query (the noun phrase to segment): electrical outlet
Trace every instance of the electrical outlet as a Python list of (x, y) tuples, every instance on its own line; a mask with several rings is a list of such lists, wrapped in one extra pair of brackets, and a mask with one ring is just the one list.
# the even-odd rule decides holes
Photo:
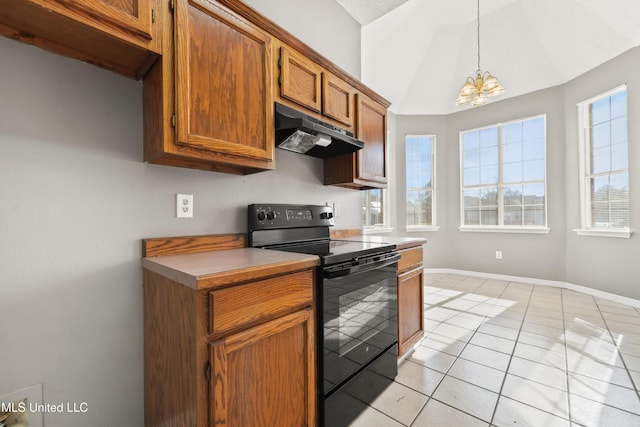
[(176, 194), (176, 218), (193, 218), (193, 195), (183, 194)]
[[(37, 384), (32, 386), (22, 389), (0, 396), (0, 416), (5, 413), (11, 413), (2, 425), (11, 426), (20, 426), (43, 427), (43, 411), (38, 411), (38, 405), (41, 405), (43, 400), (42, 393), (42, 384)], [(36, 408), (36, 412), (31, 410)]]
[(496, 251), (496, 259), (500, 259), (498, 260), (502, 259), (502, 251)]

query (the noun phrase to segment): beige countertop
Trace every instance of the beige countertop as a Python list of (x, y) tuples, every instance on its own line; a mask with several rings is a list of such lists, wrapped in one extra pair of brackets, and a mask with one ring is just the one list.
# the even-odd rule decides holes
[(185, 254), (150, 257), (142, 259), (142, 267), (181, 284), (195, 289), (210, 288), (275, 275), (312, 267), (319, 264), (319, 259), (316, 255), (301, 254), (272, 250), (266, 250), (254, 248), (242, 248), (236, 249), (222, 250)]

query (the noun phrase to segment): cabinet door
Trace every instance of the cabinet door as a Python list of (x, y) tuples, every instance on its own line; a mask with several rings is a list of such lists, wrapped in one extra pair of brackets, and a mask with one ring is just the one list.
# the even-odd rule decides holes
[(421, 267), (400, 275), (398, 278), (398, 327), (399, 357), (405, 353), (423, 337), (424, 326), (423, 291), (423, 269)]
[(57, 0), (57, 3), (61, 3), (67, 8), (73, 10), (75, 9), (83, 12), (92, 20), (97, 19), (103, 23), (109, 23), (118, 30), (135, 36), (141, 36), (151, 39), (151, 0)]
[(233, 427), (254, 426), (280, 426), (284, 427), (315, 426), (316, 416), (315, 384), (316, 380), (314, 326), (312, 309), (308, 308), (213, 342), (211, 346), (211, 361), (212, 365), (211, 390), (210, 424)]
[(156, 25), (152, 23), (151, 18), (153, 3), (158, 0), (3, 0), (0, 9), (0, 33), (14, 39), (115, 71), (130, 77), (141, 78), (149, 69), (160, 53), (160, 41), (161, 37), (157, 37)]
[(365, 147), (357, 152), (358, 160), (358, 179), (367, 182), (374, 187), (385, 187), (387, 182), (386, 171), (386, 137), (387, 127), (386, 122), (387, 110), (385, 107), (362, 95), (358, 95), (358, 138), (365, 142)]
[(320, 66), (309, 59), (299, 54), (284, 45), (281, 49), (280, 65), (281, 69), (280, 82), (280, 96), (317, 112), (321, 112), (321, 80), (322, 70)]
[(325, 71), (322, 76), (322, 113), (327, 116), (332, 118), (342, 123), (348, 127), (352, 127), (354, 123), (355, 113), (354, 102), (355, 104), (355, 89), (350, 85), (336, 76)]
[(176, 122), (177, 144), (199, 149), (205, 153), (222, 156), (220, 162), (242, 165), (245, 159), (272, 162), (274, 154), (274, 128), (271, 61), (271, 37), (219, 5), (203, 0), (177, 0), (175, 11), (176, 39)]

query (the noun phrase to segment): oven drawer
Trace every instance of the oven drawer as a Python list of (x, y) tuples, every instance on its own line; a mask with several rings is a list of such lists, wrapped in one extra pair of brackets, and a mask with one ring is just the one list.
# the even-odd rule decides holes
[(209, 293), (210, 309), (209, 333), (219, 335), (246, 325), (253, 324), (266, 318), (289, 312), (296, 308), (311, 304), (313, 300), (314, 269), (295, 273), (213, 291)]
[(398, 264), (398, 272), (403, 272), (415, 268), (423, 263), (423, 250), (422, 246), (414, 248), (399, 251), (401, 257)]

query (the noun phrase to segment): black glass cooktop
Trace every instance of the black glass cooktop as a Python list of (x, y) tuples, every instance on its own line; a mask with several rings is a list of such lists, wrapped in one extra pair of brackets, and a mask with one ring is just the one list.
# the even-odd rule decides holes
[(362, 256), (393, 251), (395, 246), (391, 244), (356, 241), (338, 240), (321, 240), (323, 241), (304, 242), (270, 246), (269, 249), (300, 253), (317, 255), (320, 257), (322, 265), (333, 264), (354, 259)]

